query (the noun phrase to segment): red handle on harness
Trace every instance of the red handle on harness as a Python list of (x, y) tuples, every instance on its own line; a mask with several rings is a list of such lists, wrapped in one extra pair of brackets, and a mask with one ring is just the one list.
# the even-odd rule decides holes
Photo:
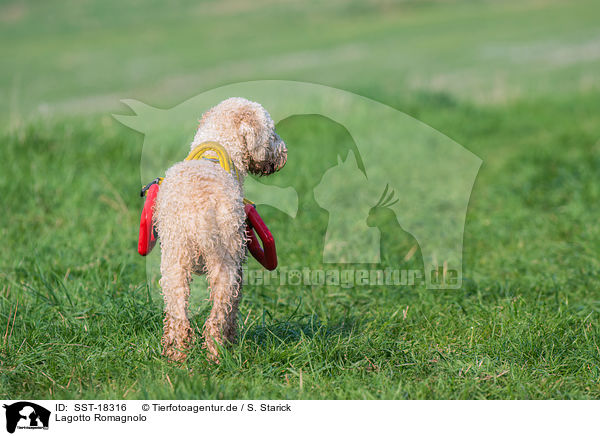
[(143, 256), (149, 254), (155, 245), (157, 240), (157, 235), (153, 223), (153, 208), (159, 188), (159, 184), (153, 184), (147, 189), (146, 198), (141, 216), (139, 237), (138, 244), (138, 253)]
[[(248, 249), (255, 259), (268, 270), (274, 270), (277, 266), (277, 258), (275, 242), (273, 236), (252, 204), (246, 204), (245, 209), (247, 220), (247, 227), (246, 231), (248, 238)], [(255, 229), (258, 236), (262, 242), (262, 248), (254, 231)]]

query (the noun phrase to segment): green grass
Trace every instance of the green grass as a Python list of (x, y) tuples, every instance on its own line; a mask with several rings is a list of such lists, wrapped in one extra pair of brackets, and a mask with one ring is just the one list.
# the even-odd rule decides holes
[[(591, 3), (546, 2), (487, 4), (434, 2), (369, 5), (330, 3), (319, 16), (317, 5), (293, 5), (295, 16), (278, 6), (244, 10), (241, 3), (224, 10), (212, 3), (199, 10), (181, 1), (182, 15), (148, 7), (140, 17), (134, 8), (116, 14), (102, 1), (65, 9), (65, 16), (36, 22), (47, 14), (45, 3), (4, 3), (2, 38), (13, 43), (1, 48), (15, 63), (0, 73), (2, 127), (0, 250), (0, 398), (153, 398), (420, 399), (599, 398), (600, 220), (600, 98), (597, 38)], [(120, 98), (134, 97), (166, 107), (212, 86), (255, 77), (316, 81), (355, 91), (404, 111), (453, 138), (484, 159), (469, 205), (464, 245), (464, 282), (462, 290), (434, 291), (418, 287), (372, 287), (336, 288), (270, 285), (245, 287), (241, 315), (241, 344), (226, 351), (220, 366), (209, 363), (198, 345), (182, 367), (168, 362), (159, 355), (163, 305), (158, 287), (146, 285), (145, 261), (136, 254), (142, 137), (107, 116)], [(301, 208), (295, 220), (268, 206), (260, 211), (278, 239), (281, 263), (288, 267), (319, 266), (328, 214), (315, 203), (312, 191), (319, 178), (352, 143), (344, 128), (315, 115), (286, 119), (277, 127), (290, 149), (289, 164), (272, 182), (297, 187)], [(397, 264), (416, 242), (382, 211), (371, 218), (385, 236), (382, 267)], [(204, 294), (196, 293), (191, 310), (192, 323), (199, 332), (210, 308)], [(308, 173), (306, 161), (325, 145), (330, 144), (323, 158)], [(263, 27), (269, 22), (282, 38), (273, 38)], [(419, 252), (403, 267), (419, 267)], [(237, 39), (259, 27), (255, 38)], [(194, 57), (194, 47), (202, 47), (202, 56)], [(212, 34), (217, 44), (202, 43)], [(196, 27), (193, 20), (209, 16)]]

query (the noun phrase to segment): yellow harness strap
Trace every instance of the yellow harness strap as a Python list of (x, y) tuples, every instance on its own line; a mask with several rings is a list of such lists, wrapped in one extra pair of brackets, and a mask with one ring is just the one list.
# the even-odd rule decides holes
[[(223, 146), (216, 142), (204, 142), (192, 150), (189, 155), (185, 159), (186, 161), (203, 159), (210, 160), (214, 162), (218, 162), (223, 169), (235, 176), (239, 183), (241, 181), (239, 173), (229, 155)], [(214, 153), (217, 157), (204, 156), (207, 152)]]

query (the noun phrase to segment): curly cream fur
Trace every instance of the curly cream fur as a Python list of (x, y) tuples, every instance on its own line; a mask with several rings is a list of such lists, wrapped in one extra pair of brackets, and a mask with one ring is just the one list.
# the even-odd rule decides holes
[(240, 181), (210, 160), (196, 160), (177, 163), (167, 171), (159, 191), (155, 207), (155, 218), (161, 246), (161, 285), (165, 303), (164, 333), (162, 340), (163, 354), (173, 360), (180, 361), (186, 358), (188, 349), (195, 337), (187, 316), (189, 292), (193, 273), (207, 275), (213, 307), (203, 331), (205, 346), (214, 360), (218, 360), (218, 346), (236, 342), (238, 305), (241, 297), (241, 266), (246, 253), (245, 218), (243, 199), (243, 181), (248, 172), (263, 175), (270, 174), (282, 168), (287, 158), (287, 150), (284, 143), (274, 130), (274, 123), (269, 114), (259, 104), (240, 98), (229, 98), (203, 114), (190, 150), (204, 142), (216, 141), (226, 149), (240, 174)]

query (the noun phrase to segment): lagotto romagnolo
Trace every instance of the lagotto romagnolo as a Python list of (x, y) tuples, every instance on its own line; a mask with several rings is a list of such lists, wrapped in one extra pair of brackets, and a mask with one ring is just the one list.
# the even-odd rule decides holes
[(287, 152), (285, 144), (275, 131), (274, 123), (269, 114), (260, 104), (241, 98), (230, 98), (209, 110), (203, 115), (191, 146), (191, 150), (206, 142), (215, 142), (224, 147), (235, 167), (236, 173), (226, 171), (218, 164), (206, 159), (179, 162), (167, 170), (155, 203), (155, 221), (161, 245), (161, 284), (165, 305), (164, 332), (162, 340), (163, 354), (173, 360), (181, 361), (187, 357), (187, 351), (194, 338), (187, 314), (192, 273), (207, 275), (213, 307), (204, 327), (204, 345), (213, 359), (218, 361), (218, 344), (234, 343), (236, 339), (238, 306), (241, 297), (242, 265), (246, 255), (245, 213), (243, 199), (243, 181), (247, 174), (269, 175), (279, 170), (286, 164)]

